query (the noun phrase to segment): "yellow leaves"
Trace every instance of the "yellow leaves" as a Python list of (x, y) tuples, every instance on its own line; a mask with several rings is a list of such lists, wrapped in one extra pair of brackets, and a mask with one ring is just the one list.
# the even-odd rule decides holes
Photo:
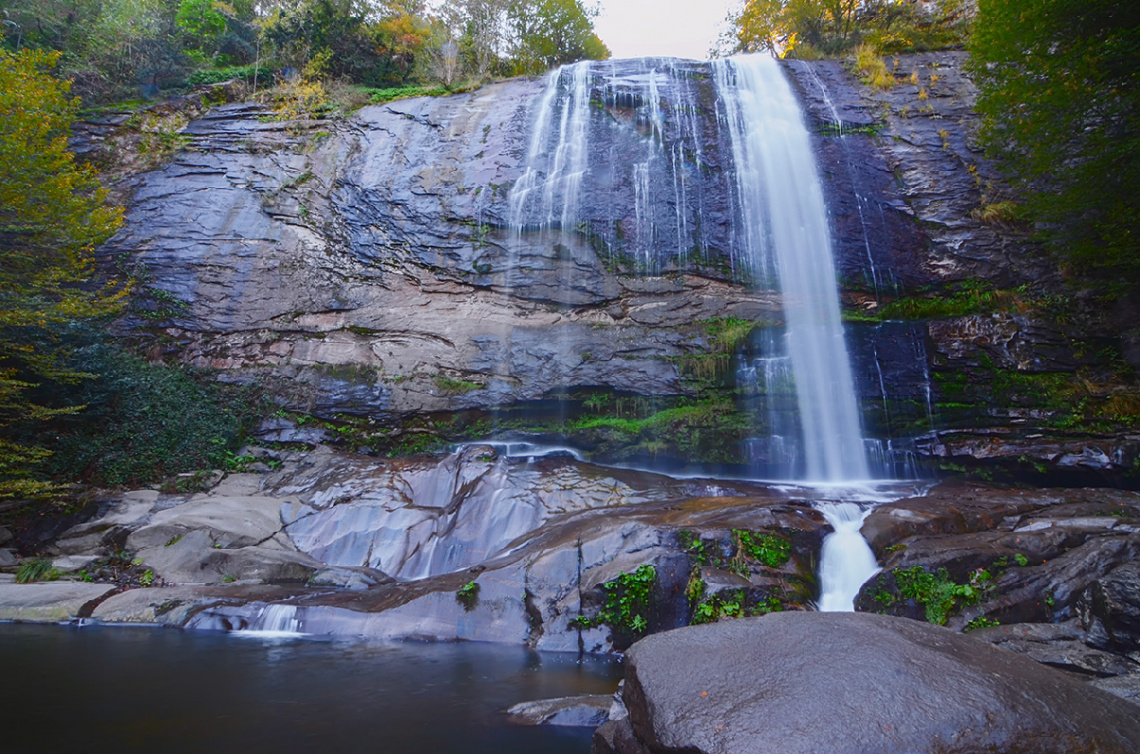
[[(79, 100), (68, 97), (69, 85), (49, 75), (60, 55), (27, 50), (14, 53), (0, 50), (0, 230), (0, 355), (0, 362), (11, 370), (0, 374), (0, 427), (17, 420), (34, 422), (59, 413), (33, 404), (23, 395), (29, 377), (69, 382), (83, 377), (63, 366), (64, 350), (54, 345), (62, 329), (78, 320), (105, 316), (120, 311), (128, 287), (116, 284), (90, 287), (93, 247), (109, 238), (122, 225), (122, 209), (104, 206), (105, 193), (91, 168), (77, 166), (67, 147), (67, 137)], [(0, 473), (0, 497), (8, 480)]]

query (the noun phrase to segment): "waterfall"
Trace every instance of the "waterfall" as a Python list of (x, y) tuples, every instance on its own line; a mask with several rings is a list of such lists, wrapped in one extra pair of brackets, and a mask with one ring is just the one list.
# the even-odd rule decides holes
[(266, 604), (259, 610), (257, 615), (252, 619), (249, 627), (234, 633), (239, 636), (258, 638), (291, 638), (305, 635), (300, 632), (301, 622), (297, 615), (297, 607), (292, 605), (276, 604)]
[[(634, 60), (585, 61), (551, 71), (531, 113), (532, 123), (521, 175), (507, 196), (506, 226), (515, 248), (534, 249), (533, 241), (540, 238), (547, 248), (559, 244), (572, 254), (586, 256), (592, 238), (611, 256), (605, 263), (621, 258), (639, 272), (652, 275), (683, 269), (692, 250), (706, 248), (705, 230), (701, 223), (702, 187), (702, 124), (699, 114), (701, 78), (691, 72), (696, 63), (660, 58)], [(516, 253), (511, 264), (520, 262)]]
[(525, 163), (526, 169), (509, 195), (508, 227), (517, 234), (527, 229), (556, 229), (565, 232), (572, 231), (579, 205), (578, 194), (587, 166), (590, 61), (583, 62), (558, 68), (549, 75), (544, 93), (538, 105), (536, 122), (532, 130)]
[[(737, 240), (757, 284), (776, 284), (780, 290), (786, 323), (782, 348), (768, 332), (766, 362), (789, 370), (795, 389), (801, 447), (794, 457), (803, 457), (805, 478), (819, 482), (851, 482), (870, 478), (854, 383), (842, 327), (830, 233), (823, 193), (799, 107), (775, 61), (764, 54), (717, 61), (714, 65), (734, 154), (740, 225)], [(821, 557), (819, 610), (851, 611), (861, 585), (878, 571), (878, 563), (859, 530), (871, 509), (847, 502), (815, 505), (835, 531), (824, 540)], [(775, 400), (769, 400), (770, 448), (778, 448), (786, 438)], [(771, 380), (785, 376), (770, 366), (764, 377), (771, 396)], [(786, 353), (785, 365), (774, 353)]]
[(869, 475), (853, 381), (842, 326), (828, 223), (822, 190), (799, 107), (775, 60), (764, 54), (715, 61), (714, 68), (732, 143), (740, 223), (736, 240), (757, 283), (777, 282), (781, 293), (787, 326), (784, 342), (795, 386), (806, 479), (813, 481), (836, 482), (868, 479)]
[(842, 502), (838, 503), (819, 503), (815, 506), (834, 529), (823, 541), (819, 579), (821, 590), (818, 606), (821, 611), (853, 611), (855, 598), (863, 584), (880, 570), (873, 553), (859, 531), (870, 510), (855, 503)]
[[(785, 326), (763, 328), (758, 338), (761, 353), (737, 370), (763, 394), (768, 416), (749, 452), (780, 477), (832, 483), (869, 479), (870, 475), (840, 313), (828, 222), (822, 191), (799, 107), (775, 60), (758, 54), (713, 63), (713, 81), (694, 63), (664, 59), (578, 63), (552, 71), (535, 103), (522, 174), (508, 194), (506, 220), (513, 250), (505, 281), (510, 289), (539, 285), (546, 300), (573, 303), (557, 290), (598, 254), (647, 275), (698, 268), (716, 255), (712, 265), (729, 264), (738, 280), (780, 292)], [(702, 142), (719, 134), (731, 159), (703, 163)], [(710, 191), (725, 198), (706, 216), (703, 205)], [(715, 117), (701, 119), (702, 104), (715, 101)], [(538, 269), (554, 272), (558, 280), (536, 278)], [(551, 375), (559, 382), (572, 375), (568, 372)]]

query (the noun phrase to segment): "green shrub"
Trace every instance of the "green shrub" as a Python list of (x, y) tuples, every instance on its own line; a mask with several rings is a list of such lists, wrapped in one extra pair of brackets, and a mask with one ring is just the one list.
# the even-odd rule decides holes
[(50, 469), (58, 478), (110, 485), (135, 485), (151, 483), (177, 474), (205, 469), (224, 468), (245, 440), (249, 428), (264, 414), (264, 407), (255, 390), (212, 382), (206, 374), (184, 368), (150, 364), (133, 354), (111, 345), (97, 345), (79, 350), (77, 368), (99, 376), (82, 384), (70, 399), (87, 407), (81, 413), (58, 420)]
[(605, 624), (610, 626), (616, 633), (632, 639), (640, 638), (648, 628), (654, 588), (657, 577), (655, 566), (642, 564), (634, 573), (625, 573), (601, 586), (605, 596), (605, 604), (594, 619), (581, 614), (569, 622), (571, 626), (577, 628), (589, 628)]
[(874, 599), (888, 608), (899, 600), (913, 599), (917, 605), (924, 607), (926, 621), (939, 625), (945, 625), (949, 616), (962, 607), (979, 602), (986, 593), (992, 589), (992, 575), (983, 568), (971, 573), (968, 583), (962, 584), (954, 582), (946, 568), (940, 568), (933, 574), (919, 565), (903, 569), (894, 569), (892, 573), (897, 587), (897, 596), (886, 591), (880, 591)]
[(738, 543), (738, 552), (745, 557), (767, 566), (775, 568), (783, 565), (790, 559), (791, 543), (787, 540), (780, 536), (754, 532), (735, 528), (732, 532)]
[(1001, 626), (1000, 621), (981, 616), (979, 616), (969, 621), (963, 629), (963, 632), (969, 632), (981, 628)]
[(381, 104), (400, 99), (425, 96), (446, 96), (452, 93), (444, 87), (403, 86), (390, 88), (369, 90), (370, 97), (373, 104)]
[(469, 612), (477, 605), (480, 586), (476, 581), (470, 581), (462, 587), (456, 593), (456, 599), (463, 607), (465, 612)]
[(38, 558), (30, 560), (26, 560), (20, 563), (17, 570), (16, 583), (30, 583), (38, 581), (48, 581), (57, 580), (61, 575), (57, 568), (52, 567), (52, 561), (47, 558)]
[(264, 66), (249, 65), (220, 68), (204, 69), (193, 72), (187, 77), (186, 82), (188, 86), (211, 85), (235, 79), (252, 83), (255, 77), (261, 82), (272, 83), (273, 73)]

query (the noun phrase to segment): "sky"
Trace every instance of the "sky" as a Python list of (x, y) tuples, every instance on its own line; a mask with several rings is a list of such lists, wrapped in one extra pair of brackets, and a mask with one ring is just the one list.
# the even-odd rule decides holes
[(595, 21), (595, 31), (611, 51), (614, 58), (653, 56), (669, 56), (705, 59), (722, 26), (729, 10), (738, 5), (740, 0), (600, 0), (601, 13)]

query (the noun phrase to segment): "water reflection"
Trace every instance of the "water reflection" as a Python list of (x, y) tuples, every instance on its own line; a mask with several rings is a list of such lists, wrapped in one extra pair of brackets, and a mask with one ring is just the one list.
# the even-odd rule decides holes
[(0, 716), (7, 752), (75, 751), (250, 752), (373, 752), (426, 754), (458, 752), (506, 754), (528, 752), (588, 752), (590, 730), (506, 726), (501, 710), (522, 700), (590, 693), (609, 694), (615, 690), (620, 670), (611, 660), (532, 652), (521, 648), (473, 644), (435, 644), (294, 640), (252, 641), (208, 633), (136, 628), (69, 628), (46, 626), (0, 625), (0, 662), (6, 677), (0, 693)]

